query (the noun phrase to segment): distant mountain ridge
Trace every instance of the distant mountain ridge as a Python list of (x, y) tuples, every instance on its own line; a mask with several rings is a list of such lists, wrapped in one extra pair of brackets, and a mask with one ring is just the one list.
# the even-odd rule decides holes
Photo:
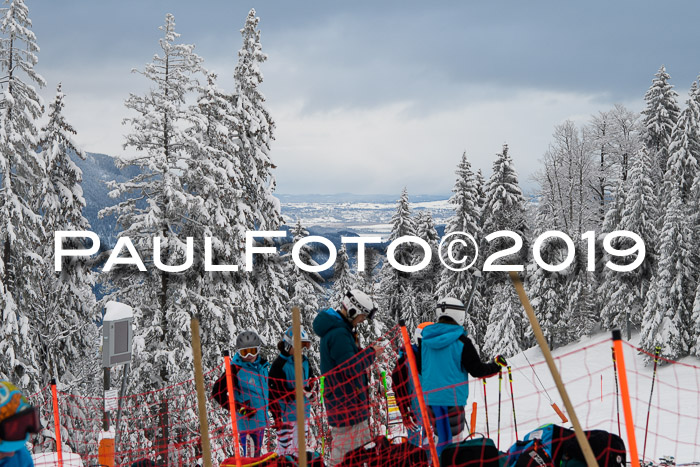
[[(332, 241), (339, 244), (340, 233), (351, 234), (386, 231), (386, 223), (390, 220), (400, 195), (384, 194), (363, 194), (340, 193), (336, 194), (275, 194), (281, 202), (283, 215), (289, 227), (298, 219), (314, 234), (332, 237)], [(83, 172), (82, 186), (86, 203), (83, 214), (90, 223), (92, 231), (98, 234), (104, 247), (112, 247), (116, 242), (118, 232), (115, 218), (111, 216), (100, 219), (98, 214), (103, 208), (117, 204), (119, 200), (108, 197), (109, 189), (106, 183), (110, 181), (124, 182), (139, 174), (139, 169), (134, 166), (128, 166), (121, 169), (116, 166), (114, 157), (98, 153), (87, 153), (85, 161), (73, 155), (73, 160)], [(436, 223), (440, 225), (450, 209), (447, 202), (449, 195), (412, 195), (410, 200), (417, 210), (431, 210), (436, 217)], [(329, 218), (328, 212), (334, 216)]]

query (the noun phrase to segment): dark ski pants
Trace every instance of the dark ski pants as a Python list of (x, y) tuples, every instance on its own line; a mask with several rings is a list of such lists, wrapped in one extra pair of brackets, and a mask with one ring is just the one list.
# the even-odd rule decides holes
[(438, 456), (447, 445), (463, 431), (466, 421), (466, 417), (464, 407), (460, 406), (429, 406), (429, 413), (432, 426), (438, 438), (437, 446), (436, 447)]

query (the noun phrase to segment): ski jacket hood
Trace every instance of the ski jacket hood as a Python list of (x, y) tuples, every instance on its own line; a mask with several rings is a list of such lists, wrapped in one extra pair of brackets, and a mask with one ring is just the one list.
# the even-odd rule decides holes
[(338, 328), (346, 328), (352, 332), (352, 329), (350, 325), (343, 317), (340, 313), (332, 308), (329, 308), (318, 313), (317, 317), (314, 320), (312, 325), (314, 333), (322, 338), (331, 331)]
[(452, 324), (442, 323), (437, 323), (428, 326), (424, 329), (422, 335), (423, 339), (422, 346), (432, 349), (442, 349), (452, 344), (459, 339), (462, 335), (466, 335), (465, 331), (461, 326)]

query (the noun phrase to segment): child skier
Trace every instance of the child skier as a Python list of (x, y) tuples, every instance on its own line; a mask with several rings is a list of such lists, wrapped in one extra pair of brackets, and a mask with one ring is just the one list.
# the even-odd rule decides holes
[(0, 467), (33, 467), (34, 463), (31, 455), (25, 446), (30, 434), (38, 433), (41, 428), (38, 412), (22, 394), (18, 388), (8, 381), (0, 381)]
[[(291, 454), (298, 455), (298, 433), (296, 425), (297, 418), (295, 392), (295, 374), (293, 329), (291, 326), (283, 335), (282, 339), (278, 344), (279, 354), (272, 364), (269, 374), (269, 387), (270, 409), (274, 420), (277, 437), (277, 445), (276, 452), (281, 455)], [(315, 400), (316, 395), (309, 380), (315, 377), (314, 372), (309, 363), (307, 356), (303, 355), (302, 360), (305, 398), (305, 419), (307, 423), (306, 428), (308, 434), (308, 420), (310, 413), (310, 401)], [(303, 353), (311, 346), (311, 340), (307, 332), (301, 327), (300, 333)]]
[(320, 337), (321, 371), (326, 377), (325, 381), (324, 402), (332, 436), (331, 458), (328, 465), (334, 466), (341, 462), (346, 453), (366, 444), (370, 441), (369, 418), (369, 383), (365, 374), (367, 369), (381, 354), (383, 348), (374, 346), (363, 349), (359, 347), (355, 327), (366, 319), (371, 319), (378, 308), (368, 295), (356, 288), (345, 294), (337, 311), (331, 308), (319, 312), (313, 323), (313, 330)]
[(423, 329), (420, 345), (421, 365), (421, 382), (430, 414), (433, 427), (438, 438), (437, 450), (439, 454), (449, 443), (459, 441), (466, 423), (464, 407), (468, 396), (468, 376), (487, 377), (497, 374), (501, 367), (507, 366), (506, 359), (501, 355), (496, 356), (493, 363), (482, 363), (476, 350), (463, 329), (466, 310), (464, 305), (460, 300), (453, 298), (443, 298), (438, 301), (436, 312), (437, 323)]
[[(244, 456), (256, 457), (260, 455), (265, 427), (267, 426), (268, 384), (269, 362), (261, 356), (260, 349), (263, 343), (257, 332), (253, 330), (245, 330), (236, 337), (236, 347), (237, 351), (232, 360), (231, 367), (233, 375), (234, 396), (237, 412), (237, 427)], [(213, 398), (223, 407), (230, 410), (225, 371), (214, 385), (212, 391)]]

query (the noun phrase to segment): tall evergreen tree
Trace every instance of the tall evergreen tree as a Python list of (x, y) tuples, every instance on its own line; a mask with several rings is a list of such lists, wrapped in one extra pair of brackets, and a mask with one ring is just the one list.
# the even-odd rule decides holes
[(193, 125), (188, 129), (193, 143), (189, 149), (190, 158), (187, 170), (182, 175), (183, 184), (192, 195), (193, 206), (189, 214), (190, 221), (185, 224), (182, 236), (198, 239), (193, 246), (195, 261), (189, 273), (187, 295), (181, 305), (197, 310), (202, 324), (201, 333), (203, 361), (206, 368), (215, 367), (220, 361), (222, 352), (230, 348), (231, 339), (242, 329), (248, 328), (258, 321), (255, 308), (249, 305), (253, 294), (251, 281), (248, 273), (224, 271), (208, 272), (204, 262), (205, 255), (203, 239), (208, 237), (212, 239), (210, 252), (212, 265), (244, 265), (244, 255), (242, 246), (245, 242), (246, 220), (246, 205), (244, 201), (244, 184), (236, 139), (231, 137), (231, 128), (237, 125), (232, 106), (232, 96), (226, 93), (216, 85), (216, 75), (210, 72), (207, 76), (207, 85), (200, 89), (196, 105), (191, 107)]
[[(416, 228), (416, 235), (427, 242), (430, 246), (431, 250), (431, 262), (423, 269), (411, 275), (412, 288), (416, 298), (418, 308), (417, 313), (419, 322), (434, 320), (434, 316), (436, 301), (437, 287), (440, 273), (443, 268), (438, 258), (438, 251), (439, 237), (435, 227), (434, 221), (431, 212), (421, 211), (416, 216), (415, 220)], [(419, 252), (420, 257), (415, 261), (421, 261), (423, 252)]]
[(680, 190), (675, 188), (665, 215), (659, 245), (659, 264), (646, 298), (643, 317), (641, 347), (651, 352), (657, 345), (662, 348), (661, 356), (671, 359), (676, 359), (687, 354), (691, 347), (690, 320), (694, 290), (691, 290), (693, 274), (690, 227), (681, 202)]
[[(82, 172), (71, 158), (71, 153), (84, 160), (85, 154), (73, 141), (74, 129), (63, 117), (64, 96), (59, 83), (55, 99), (50, 106), (49, 119), (39, 134), (39, 143), (47, 170), (41, 186), (41, 208), (44, 237), (39, 251), (47, 267), (42, 276), (38, 298), (33, 318), (34, 333), (38, 341), (39, 361), (43, 363), (44, 385), (52, 377), (69, 384), (92, 382), (92, 374), (81, 374), (87, 369), (82, 363), (86, 356), (97, 354), (98, 339), (96, 323), (99, 319), (92, 287), (96, 280), (85, 260), (74, 259), (57, 274), (53, 268), (54, 247), (53, 234), (58, 231), (90, 230), (89, 223), (82, 214), (85, 204), (82, 187)], [(81, 239), (69, 239), (64, 247), (71, 249), (83, 249), (87, 247)]]
[(346, 244), (342, 244), (340, 250), (339, 248), (333, 270), (333, 285), (330, 291), (331, 295), (330, 302), (331, 306), (334, 306), (340, 302), (347, 291), (355, 287), (357, 280), (350, 268), (349, 259), (347, 252)]
[[(174, 16), (167, 14), (162, 29), (164, 35), (159, 41), (160, 51), (141, 73), (151, 82), (151, 89), (143, 96), (131, 94), (125, 102), (126, 107), (136, 112), (136, 116), (126, 119), (133, 129), (126, 137), (125, 147), (135, 149), (137, 154), (119, 161), (119, 166), (132, 165), (139, 167), (141, 173), (125, 183), (111, 182), (113, 196), (132, 195), (128, 199), (111, 208), (103, 209), (103, 215), (116, 214), (121, 227), (120, 238), (129, 237), (147, 265), (145, 272), (138, 272), (134, 266), (114, 268), (107, 277), (118, 288), (112, 295), (136, 309), (132, 384), (135, 391), (144, 392), (189, 378), (192, 354), (188, 329), (191, 316), (197, 311), (195, 302), (189, 297), (188, 286), (193, 270), (177, 273), (166, 272), (155, 266), (156, 258), (153, 252), (158, 251), (162, 264), (175, 266), (185, 263), (187, 248), (185, 235), (190, 214), (200, 203), (196, 195), (189, 191), (181, 174), (189, 169), (196, 142), (192, 135), (193, 120), (200, 116), (185, 104), (189, 97), (195, 98), (200, 86), (198, 79), (202, 60), (193, 52), (194, 46), (177, 43)], [(170, 438), (168, 400), (162, 400), (158, 408), (158, 426), (162, 427), (156, 442), (159, 452), (165, 453)], [(161, 246), (155, 249), (155, 238), (161, 238)]]
[(34, 69), (38, 59), (36, 54), (39, 50), (28, 14), (28, 9), (23, 0), (13, 0), (0, 10), (0, 66), (3, 76), (0, 80), (0, 184), (0, 243), (0, 308), (2, 315), (0, 334), (0, 375), (31, 391), (39, 391), (38, 365), (36, 352), (29, 338), (30, 319), (29, 310), (35, 309), (41, 272), (44, 268), (41, 257), (36, 252), (41, 239), (41, 222), (38, 210), (40, 181), (44, 175), (45, 167), (42, 157), (36, 150), (37, 136), (36, 122), (43, 112), (42, 101), (34, 86), (44, 87), (45, 81)]
[[(393, 326), (399, 318), (403, 318), (410, 327), (415, 326), (418, 312), (410, 285), (411, 278), (410, 273), (401, 272), (390, 265), (387, 259), (382, 266), (380, 283), (379, 287), (382, 309), (389, 313), (380, 316), (389, 327)], [(410, 211), (407, 191), (405, 187), (398, 201), (396, 211), (392, 217), (392, 229), (388, 241), (391, 242), (403, 236), (416, 235), (416, 227)], [(397, 262), (404, 265), (414, 265), (414, 249), (412, 244), (405, 243), (396, 248), (394, 256)]]
[(661, 66), (644, 97), (646, 104), (645, 108), (642, 112), (644, 130), (645, 128), (644, 140), (650, 152), (656, 163), (655, 181), (658, 186), (663, 182), (663, 175), (666, 171), (672, 132), (679, 117), (680, 111), (677, 101), (677, 93), (673, 90), (673, 86), (669, 83), (670, 77), (664, 66)]
[(692, 184), (698, 173), (698, 167), (700, 155), (700, 102), (698, 102), (698, 92), (697, 83), (693, 81), (689, 97), (686, 102), (686, 108), (681, 112), (676, 124), (672, 130), (669, 147), (669, 156), (664, 177), (665, 202), (669, 198), (672, 191), (678, 186), (682, 203), (686, 204), (690, 195)]
[[(446, 235), (455, 232), (465, 232), (471, 234), (475, 239), (477, 243), (481, 240), (481, 230), (480, 189), (483, 190), (483, 184), (480, 188), (465, 151), (455, 173), (457, 177), (450, 202), (455, 210), (454, 215), (449, 218), (445, 230)], [(452, 297), (467, 301), (474, 286), (471, 270), (459, 271), (453, 271), (447, 268), (442, 268), (437, 288), (437, 297)], [(484, 309), (481, 299), (480, 291), (476, 291), (472, 311), (466, 315), (465, 326), (469, 334), (474, 337), (475, 343), (483, 341), (481, 332), (476, 317), (488, 315)], [(455, 259), (466, 258), (469, 263), (476, 253), (472, 245), (463, 248), (457, 243), (453, 251)]]
[[(248, 230), (278, 230), (283, 223), (279, 201), (274, 195), (276, 181), (272, 171), (275, 167), (270, 157), (270, 144), (274, 137), (275, 124), (265, 104), (265, 98), (260, 88), (264, 78), (260, 67), (267, 59), (267, 55), (262, 52), (261, 33), (258, 28), (259, 20), (254, 9), (251, 9), (241, 30), (242, 45), (238, 52), (238, 61), (234, 71), (235, 89), (233, 100), (233, 112), (235, 125), (231, 129), (231, 136), (235, 138), (243, 183), (243, 195), (246, 208), (245, 217), (245, 225)], [(276, 316), (280, 322), (284, 322), (289, 313), (285, 306), (286, 294), (281, 287), (288, 283), (278, 260), (266, 254), (264, 259), (257, 261), (252, 278), (252, 285), (255, 292), (254, 304), (257, 316)], [(259, 242), (270, 244), (270, 240), (266, 239)]]
[[(496, 159), (493, 164), (493, 172), (487, 184), (486, 192), (487, 196), (486, 203), (484, 207), (483, 234), (485, 236), (496, 231), (507, 230), (514, 232), (524, 238), (527, 230), (525, 216), (525, 199), (518, 182), (518, 177), (507, 145), (504, 145), (502, 152), (496, 155)], [(480, 248), (482, 257), (486, 257), (495, 251), (499, 251), (510, 245), (510, 241), (502, 238), (489, 243), (483, 242), (484, 248)], [(523, 264), (522, 257), (524, 249), (519, 254), (503, 258), (502, 261), (508, 261)]]
[[(658, 235), (656, 225), (659, 214), (658, 199), (653, 183), (654, 162), (645, 146), (637, 154), (628, 179), (628, 188), (618, 223), (611, 230), (626, 230), (638, 234), (644, 242), (646, 251), (645, 263), (631, 272), (625, 273), (605, 268), (604, 273), (605, 279), (602, 284), (603, 301), (601, 315), (603, 326), (608, 330), (616, 327), (625, 328), (627, 316), (635, 326), (641, 324), (643, 302), (646, 295), (656, 262), (656, 246)], [(632, 240), (619, 236), (612, 245), (616, 248), (622, 250), (632, 247)]]

